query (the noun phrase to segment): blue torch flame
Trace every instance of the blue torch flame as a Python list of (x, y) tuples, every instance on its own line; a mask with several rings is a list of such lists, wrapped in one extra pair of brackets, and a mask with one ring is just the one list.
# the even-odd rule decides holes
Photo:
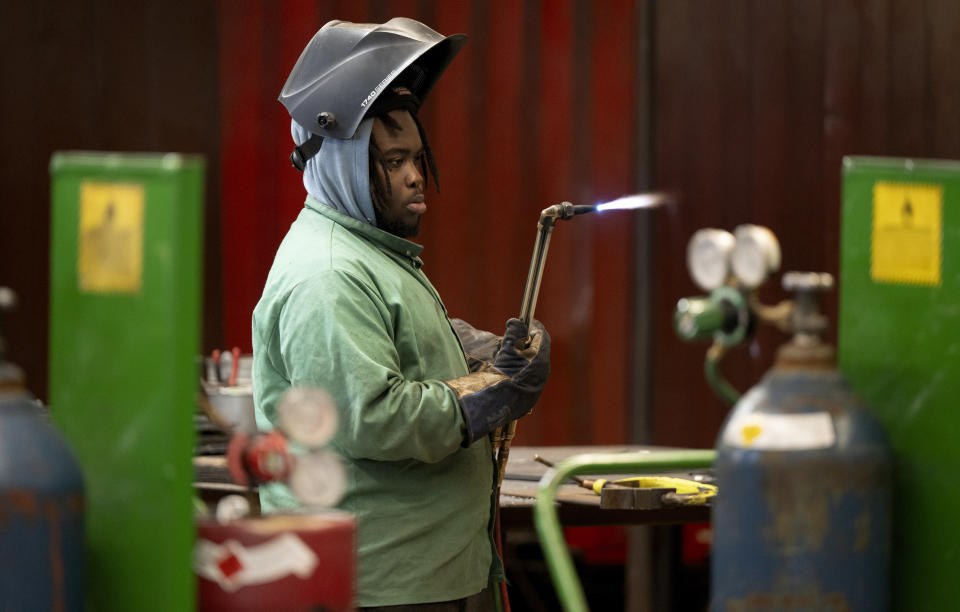
[(595, 209), (598, 213), (609, 210), (624, 210), (644, 208), (650, 208), (662, 205), (669, 202), (669, 197), (663, 193), (645, 193), (624, 196), (609, 202), (598, 204)]

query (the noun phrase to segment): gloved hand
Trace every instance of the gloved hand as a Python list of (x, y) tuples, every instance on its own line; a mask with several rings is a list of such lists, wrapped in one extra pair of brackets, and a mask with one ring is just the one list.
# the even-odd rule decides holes
[(502, 338), (490, 332), (477, 329), (462, 319), (455, 318), (450, 320), (451, 325), (458, 337), (464, 350), (470, 372), (476, 372), (486, 364), (491, 364), (500, 346)]
[[(529, 331), (524, 323), (518, 319), (510, 319), (499, 350), (495, 355), (492, 363), (484, 366), (479, 371), (445, 382), (457, 394), (466, 427), (463, 446), (468, 446), (498, 428), (527, 414), (535, 404), (545, 386), (549, 373), (550, 336), (538, 321), (533, 322)], [(525, 344), (529, 334), (530, 342)]]

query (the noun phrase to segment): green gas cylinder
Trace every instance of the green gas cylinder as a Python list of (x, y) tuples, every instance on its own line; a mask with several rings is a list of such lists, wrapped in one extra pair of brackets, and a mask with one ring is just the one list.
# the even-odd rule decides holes
[(192, 459), (199, 345), (204, 165), (202, 157), (170, 153), (57, 152), (51, 159), (51, 232), (49, 397), (53, 420), (71, 444), (88, 480), (86, 602), (97, 612), (125, 612), (144, 609), (187, 611), (195, 608), (195, 578), (190, 567), (194, 539)]
[(840, 271), (842, 280), (839, 307), (838, 363), (843, 372), (885, 426), (897, 459), (892, 585), (894, 610), (954, 610), (960, 595), (960, 582), (956, 579), (960, 534), (953, 526), (960, 511), (960, 490), (955, 483), (960, 464), (957, 440), (960, 435), (960, 412), (956, 409), (960, 392), (960, 191), (960, 161), (898, 158), (844, 157)]

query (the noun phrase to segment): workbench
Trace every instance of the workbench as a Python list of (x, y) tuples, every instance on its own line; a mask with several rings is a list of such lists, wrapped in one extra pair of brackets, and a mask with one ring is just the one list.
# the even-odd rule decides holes
[[(532, 523), (532, 509), (536, 498), (539, 481), (549, 467), (533, 459), (535, 454), (555, 464), (573, 456), (588, 453), (655, 453), (661, 451), (678, 449), (649, 446), (622, 445), (618, 446), (581, 446), (511, 447), (504, 480), (501, 486), (501, 519), (506, 526)], [(561, 522), (566, 525), (640, 524), (651, 525), (709, 521), (709, 506), (670, 506), (662, 505), (640, 509), (624, 509), (602, 508), (600, 495), (571, 481), (560, 486), (556, 498), (559, 504), (558, 513)], [(696, 473), (669, 473), (664, 475), (701, 480), (705, 482), (712, 482), (712, 475), (704, 470)], [(633, 474), (604, 474), (590, 478), (604, 478), (611, 481)]]
[[(540, 479), (549, 468), (533, 459), (535, 454), (555, 464), (572, 456), (587, 453), (630, 453), (675, 450), (662, 447), (627, 445), (615, 446), (555, 446), (535, 447), (515, 446), (511, 447), (504, 480), (501, 487), (501, 519), (505, 527), (532, 524), (532, 513)], [(559, 518), (564, 525), (605, 525), (613, 524), (654, 525), (709, 521), (709, 506), (666, 506), (638, 509), (622, 509), (602, 508), (600, 495), (572, 482), (560, 486), (557, 496)], [(223, 456), (200, 456), (194, 458), (195, 487), (201, 499), (212, 504), (225, 495), (242, 494), (257, 507), (255, 491), (251, 488), (233, 484)], [(672, 473), (664, 475), (692, 478), (709, 482), (712, 476), (707, 472), (699, 471), (695, 473)], [(590, 478), (605, 478), (612, 481), (632, 474), (607, 474)]]

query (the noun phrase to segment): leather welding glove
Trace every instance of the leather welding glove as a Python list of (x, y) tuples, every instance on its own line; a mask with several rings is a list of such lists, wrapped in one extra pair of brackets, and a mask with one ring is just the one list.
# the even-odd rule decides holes
[(500, 346), (502, 338), (490, 332), (477, 329), (462, 319), (454, 318), (450, 322), (462, 345), (470, 372), (476, 372), (486, 364), (491, 364)]
[[(538, 399), (546, 383), (549, 373), (550, 336), (538, 321), (534, 321), (529, 332), (526, 325), (518, 319), (509, 319), (499, 350), (491, 363), (482, 367), (479, 371), (445, 382), (456, 393), (464, 419), (466, 430), (463, 446), (468, 446), (502, 426), (529, 413)], [(531, 340), (526, 344), (528, 335)]]

